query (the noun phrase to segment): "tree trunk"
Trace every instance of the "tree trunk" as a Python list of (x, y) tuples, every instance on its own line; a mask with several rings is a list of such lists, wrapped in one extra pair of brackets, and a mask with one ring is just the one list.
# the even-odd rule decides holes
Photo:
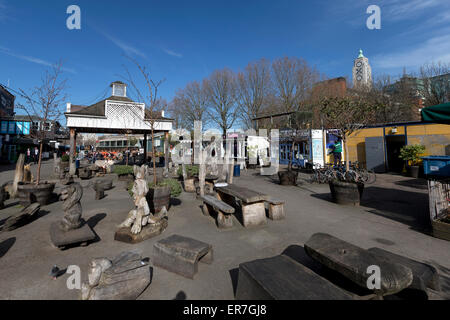
[(345, 156), (346, 170), (348, 173), (349, 169), (349, 159), (348, 150), (348, 146), (346, 142), (345, 135), (344, 136), (344, 137), (342, 141), (344, 145), (345, 155)]
[[(153, 129), (154, 124), (152, 121), (152, 128), (151, 132), (152, 138), (151, 136), (152, 142), (152, 154), (153, 172), (153, 181), (155, 188), (157, 183), (156, 170), (156, 164), (155, 151), (154, 134), (154, 127)], [(145, 154), (145, 158), (146, 160), (146, 156)]]
[(42, 161), (43, 142), (43, 141), (44, 140), (41, 140), (40, 145), (39, 155), (38, 162), (37, 174), (36, 181), (36, 185), (39, 185), (40, 181), (40, 173)]

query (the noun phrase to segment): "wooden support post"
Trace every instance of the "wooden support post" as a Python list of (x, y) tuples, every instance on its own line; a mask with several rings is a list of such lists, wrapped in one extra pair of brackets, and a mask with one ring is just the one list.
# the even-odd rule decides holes
[(200, 192), (200, 196), (204, 196), (205, 194), (205, 187), (206, 167), (205, 160), (207, 154), (205, 150), (203, 150), (201, 155), (199, 167), (199, 182)]
[(169, 166), (170, 153), (169, 152), (170, 148), (169, 147), (169, 132), (165, 132), (164, 148), (165, 162), (165, 169), (168, 170)]
[(76, 145), (76, 132), (74, 128), (70, 128), (70, 145), (69, 164), (69, 171), (70, 175), (75, 175), (76, 169), (75, 163)]

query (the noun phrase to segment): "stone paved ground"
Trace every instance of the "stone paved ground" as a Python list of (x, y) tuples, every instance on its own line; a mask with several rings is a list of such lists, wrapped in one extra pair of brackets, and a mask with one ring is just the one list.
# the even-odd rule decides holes
[[(379, 175), (375, 184), (366, 187), (361, 207), (352, 207), (336, 205), (330, 201), (328, 185), (308, 184), (302, 175), (298, 186), (279, 186), (272, 177), (261, 177), (256, 170), (249, 170), (234, 180), (236, 184), (269, 194), (286, 201), (286, 219), (282, 221), (268, 221), (268, 226), (247, 230), (236, 220), (234, 229), (224, 231), (218, 230), (213, 219), (203, 216), (200, 209), (200, 203), (193, 194), (183, 193), (169, 210), (169, 226), (162, 235), (135, 245), (113, 241), (115, 227), (123, 220), (133, 204), (121, 181), (114, 181), (115, 188), (106, 192), (106, 198), (96, 202), (94, 191), (88, 186), (92, 179), (81, 183), (85, 186), (82, 202), (84, 217), (97, 233), (100, 240), (85, 247), (79, 247), (61, 251), (50, 245), (49, 228), (51, 223), (60, 219), (63, 215), (60, 201), (43, 207), (38, 218), (23, 227), (10, 232), (0, 232), (0, 299), (77, 299), (79, 291), (66, 289), (67, 274), (53, 280), (47, 275), (54, 264), (63, 267), (74, 264), (81, 266), (83, 280), (87, 277), (87, 266), (91, 259), (97, 257), (113, 257), (124, 250), (138, 248), (142, 250), (144, 257), (151, 257), (153, 244), (160, 239), (176, 233), (213, 244), (214, 262), (210, 265), (199, 263), (199, 271), (193, 281), (155, 267), (151, 284), (139, 299), (233, 299), (236, 282), (236, 269), (242, 262), (286, 253), (301, 261), (307, 259), (303, 250), (303, 245), (311, 235), (317, 232), (326, 232), (364, 248), (377, 246), (399, 254), (435, 265), (443, 276), (450, 277), (450, 242), (434, 238), (427, 234), (421, 224), (427, 213), (428, 199), (425, 181), (392, 175)], [(6, 209), (0, 211), (0, 225), (4, 223), (5, 219), (19, 209), (15, 200), (8, 200)], [(14, 173), (10, 170), (0, 170), (0, 182), (12, 180)], [(43, 168), (44, 179), (51, 171), (51, 162), (45, 162)], [(450, 293), (450, 281), (444, 281), (442, 288)]]

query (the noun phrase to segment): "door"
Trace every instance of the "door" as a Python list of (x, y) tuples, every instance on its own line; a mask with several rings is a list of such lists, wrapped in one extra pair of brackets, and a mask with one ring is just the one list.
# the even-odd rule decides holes
[(366, 164), (368, 170), (373, 170), (374, 172), (381, 173), (386, 172), (384, 142), (383, 137), (365, 137), (365, 142)]
[(387, 162), (387, 166), (389, 171), (398, 172), (402, 172), (405, 162), (399, 158), (400, 153), (400, 149), (405, 145), (405, 135), (399, 135), (397, 136), (386, 136), (386, 140)]

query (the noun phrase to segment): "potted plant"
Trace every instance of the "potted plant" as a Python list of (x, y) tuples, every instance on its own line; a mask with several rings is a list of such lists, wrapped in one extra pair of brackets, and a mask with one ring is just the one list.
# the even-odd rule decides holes
[[(154, 214), (160, 212), (164, 205), (168, 211), (169, 207), (171, 198), (176, 198), (181, 194), (182, 190), (180, 183), (175, 179), (168, 178), (158, 182), (157, 181), (156, 187), (153, 182), (148, 183), (149, 190), (146, 197), (151, 211)], [(128, 183), (128, 191), (131, 197), (133, 195), (132, 190), (133, 186), (133, 182)]]
[(410, 145), (404, 146), (401, 148), (399, 158), (400, 158), (405, 161), (406, 161), (409, 169), (410, 176), (416, 178), (420, 177), (419, 176), (419, 172), (421, 159), (420, 156), (425, 153), (425, 146), (418, 144), (414, 144), (416, 145)]
[(69, 162), (70, 158), (69, 155), (65, 154), (63, 154), (61, 158), (60, 167), (60, 168), (63, 172), (64, 169), (69, 167)]
[(360, 96), (362, 95), (349, 95), (342, 97), (326, 97), (321, 100), (321, 116), (323, 121), (327, 128), (335, 129), (335, 133), (342, 142), (345, 152), (345, 173), (335, 170), (333, 171), (334, 175), (329, 178), (330, 191), (333, 199), (336, 203), (359, 205), (362, 195), (364, 187), (364, 183), (358, 175), (350, 171), (349, 160), (348, 144), (346, 143), (349, 136), (374, 120), (376, 115), (377, 105), (369, 103)]
[(132, 166), (124, 165), (116, 165), (113, 170), (113, 173), (117, 174), (120, 181), (133, 181), (134, 179), (134, 171)]
[(61, 61), (46, 72), (42, 79), (41, 85), (34, 88), (30, 94), (20, 89), (21, 96), (25, 99), (27, 106), (18, 105), (18, 108), (23, 109), (29, 117), (31, 122), (38, 122), (38, 129), (30, 131), (30, 135), (39, 142), (38, 163), (37, 167), (36, 182), (32, 183), (22, 183), (18, 185), (17, 194), (20, 199), (20, 203), (25, 206), (37, 201), (42, 205), (49, 204), (55, 185), (56, 184), (45, 181), (41, 181), (40, 172), (41, 174), (42, 156), (45, 140), (48, 140), (50, 131), (45, 127), (53, 129), (58, 119), (63, 113), (64, 110), (60, 107), (67, 99), (64, 93), (66, 84), (66, 80), (59, 80), (63, 68)]

